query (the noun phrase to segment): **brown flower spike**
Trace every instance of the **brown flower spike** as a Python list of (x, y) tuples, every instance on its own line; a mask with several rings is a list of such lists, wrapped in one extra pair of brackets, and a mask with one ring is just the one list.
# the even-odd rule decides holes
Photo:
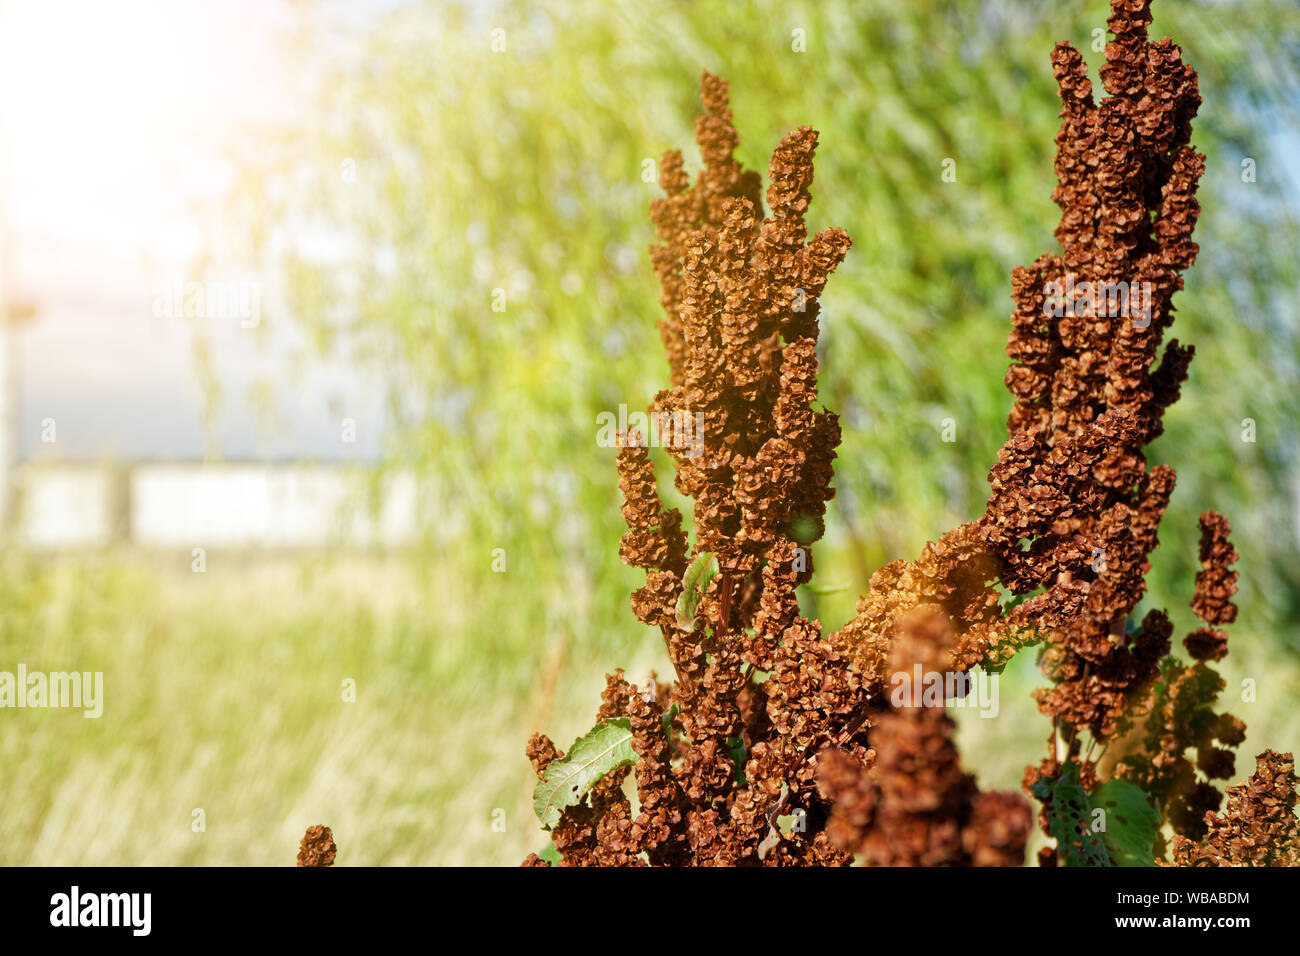
[(296, 865), (300, 867), (327, 867), (333, 865), (337, 850), (330, 828), (319, 825), (308, 827), (301, 842)]
[[(817, 404), (818, 297), (851, 244), (843, 230), (828, 229), (809, 238), (805, 221), (818, 134), (804, 126), (789, 133), (771, 156), (766, 218), (761, 213), (758, 177), (736, 165), (726, 83), (705, 73), (701, 96), (706, 112), (695, 127), (706, 166), (691, 187), (675, 152), (664, 157), (660, 180), (667, 197), (651, 205), (661, 244), (651, 248), (667, 316), (661, 325), (673, 387), (656, 395), (650, 411), (675, 467), (677, 490), (694, 501), (694, 546), (688, 540), (680, 512), (662, 507), (647, 437), (634, 431), (619, 435), (618, 470), (627, 530), (619, 548), (624, 563), (646, 570), (646, 584), (631, 596), (636, 618), (662, 632), (675, 680), (646, 694), (612, 673), (597, 717), (627, 716), (632, 730), (639, 810), (633, 815), (621, 788), (627, 769), (608, 774), (579, 805), (566, 809), (551, 835), (565, 865), (651, 864), (736, 865), (844, 864), (851, 861), (856, 815), (840, 811), (833, 778), (818, 775), (820, 762), (847, 759), (865, 767), (878, 757), (892, 772), (862, 783), (869, 804), (883, 784), (882, 819), (911, 819), (907, 805), (890, 796), (914, 745), (932, 739), (946, 749), (934, 773), (954, 781), (949, 799), (913, 819), (936, 834), (934, 850), (917, 849), (916, 860), (990, 864), (1020, 862), (1029, 808), (1016, 794), (986, 800), (957, 766), (950, 722), (941, 711), (907, 719), (872, 750), (872, 714), (890, 715), (882, 696), (895, 616), (921, 604), (932, 605), (960, 669), (1007, 658), (1026, 632), (1000, 620), (995, 593), (987, 586), (997, 569), (974, 524), (962, 527), (929, 548), (916, 565), (899, 562), (877, 577), (856, 621), (832, 636), (801, 615), (795, 590), (812, 577), (811, 543), (821, 537), (839, 431), (838, 418)], [(702, 553), (715, 556), (720, 572), (703, 595), (690, 629), (680, 629), (676, 612), (688, 563)], [(536, 734), (527, 750), (539, 778), (559, 753), (549, 739)], [(673, 442), (682, 422), (699, 423), (694, 442)]]
[(1063, 211), (1056, 235), (1063, 249), (1012, 273), (1015, 306), (1007, 351), (1013, 360), (1005, 380), (1016, 401), (1007, 426), (1011, 436), (989, 477), (993, 492), (982, 525), (986, 542), (1003, 559), (1003, 584), (1018, 595), (1045, 588), (1023, 611), (1052, 636), (1043, 664), (1054, 685), (1038, 694), (1040, 709), (1053, 719), (1071, 753), (1084, 730), (1099, 742), (1127, 729), (1126, 712), (1156, 679), (1168, 638), (1159, 616), (1128, 628), (1134, 609), (1145, 593), (1144, 577), (1176, 476), (1167, 465), (1148, 470), (1141, 448), (1161, 433), (1163, 411), (1176, 399), (1193, 351), (1171, 340), (1157, 365), (1163, 334), (1173, 321), (1172, 297), (1198, 250), (1190, 238), (1199, 210), (1194, 193), (1205, 159), (1189, 145), (1191, 119), (1201, 101), (1194, 72), (1169, 40), (1148, 41), (1149, 2), (1113, 0), (1102, 79), (1109, 96), (1096, 103), (1081, 55), (1068, 44), (1059, 44), (1051, 57), (1063, 104), (1056, 162), (1059, 184), (1052, 197)]

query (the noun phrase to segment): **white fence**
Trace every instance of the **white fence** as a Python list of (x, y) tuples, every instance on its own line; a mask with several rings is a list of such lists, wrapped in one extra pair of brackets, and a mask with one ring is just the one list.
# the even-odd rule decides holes
[(226, 464), (48, 465), (25, 463), (16, 468), (14, 533), (18, 544), (36, 550), (99, 548), (120, 541), (152, 549), (233, 548), (301, 549), (340, 545), (393, 548), (414, 544), (419, 532), (418, 509), (419, 488), (413, 474), (398, 474), (385, 481), (378, 513), (371, 516), (361, 497), (363, 473), (348, 466), (288, 464)]

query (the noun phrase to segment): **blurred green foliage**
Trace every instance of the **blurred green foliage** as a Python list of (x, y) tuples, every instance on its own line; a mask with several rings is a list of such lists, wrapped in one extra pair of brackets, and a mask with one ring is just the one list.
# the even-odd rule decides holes
[[(613, 667), (655, 640), (626, 609), (642, 575), (616, 561), (621, 524), (613, 451), (595, 445), (597, 413), (644, 406), (668, 378), (654, 325), (660, 310), (645, 250), (652, 237), (645, 208), (659, 190), (641, 179), (644, 163), (675, 147), (698, 165), (691, 138), (703, 68), (730, 80), (742, 161), (765, 172), (768, 153), (790, 127), (809, 123), (821, 132), (810, 227), (844, 226), (856, 244), (824, 294), (822, 399), (844, 423), (828, 537), (817, 549), (821, 583), (849, 585), (832, 596), (806, 593), (807, 609), (839, 627), (872, 571), (979, 513), (1011, 400), (1002, 385), (1011, 269), (1055, 248), (1052, 162), (1058, 107), (1048, 56), (1056, 40), (1070, 40), (1096, 70), (1106, 3), (847, 0), (827, 3), (571, 1), (559, 6), (520, 1), (473, 9), (412, 2), (343, 33), (319, 19), (298, 38), (300, 57), (333, 63), (320, 75), (318, 108), (277, 142), (257, 141), (232, 217), (247, 224), (260, 256), (289, 279), (292, 317), (308, 325), (322, 349), (346, 349), (391, 382), (394, 423), (382, 467), (413, 466), (429, 479), (430, 552), (453, 559), (469, 615), (463, 635), (490, 661), (524, 637), (536, 667), (558, 646), (588, 669)], [(1198, 348), (1189, 379), (1149, 460), (1174, 465), (1180, 477), (1153, 562), (1149, 600), (1189, 628), (1199, 512), (1213, 508), (1231, 518), (1240, 559), (1242, 614), (1231, 640), (1295, 648), (1300, 611), (1296, 501), (1297, 244), (1300, 216), (1294, 160), (1300, 6), (1246, 1), (1156, 4), (1153, 35), (1172, 35), (1200, 76), (1204, 101), (1192, 142), (1209, 156), (1201, 187), (1200, 260), (1188, 273), (1173, 334)], [(494, 548), (506, 550), (508, 572), (491, 571)], [(1257, 181), (1243, 182), (1242, 160), (1254, 160)], [(946, 418), (956, 423), (956, 442), (940, 440)], [(1254, 420), (1257, 441), (1243, 442), (1243, 419)], [(955, 160), (956, 182), (941, 179), (945, 159)], [(675, 504), (665, 461), (659, 478)]]

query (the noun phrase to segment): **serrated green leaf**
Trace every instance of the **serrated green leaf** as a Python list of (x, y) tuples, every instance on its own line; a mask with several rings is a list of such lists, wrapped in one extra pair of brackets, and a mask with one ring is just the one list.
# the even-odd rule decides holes
[(687, 569), (683, 577), (683, 589), (676, 606), (676, 622), (679, 629), (690, 632), (694, 627), (697, 609), (712, 580), (719, 572), (719, 566), (715, 555), (705, 552), (696, 556)]
[(1057, 850), (1065, 866), (1078, 866), (1105, 867), (1113, 865), (1103, 842), (1090, 827), (1092, 806), (1088, 792), (1081, 785), (1077, 763), (1070, 762), (1065, 764), (1060, 777), (1039, 779), (1031, 788), (1033, 795), (1044, 803), (1050, 833), (1057, 843)]
[(1151, 804), (1144, 790), (1129, 782), (1122, 780), (1111, 780), (1097, 788), (1091, 796), (1092, 808), (1105, 810), (1105, 829), (1100, 835), (1113, 863), (1118, 866), (1150, 867), (1155, 865), (1153, 847), (1161, 821), (1161, 813)]
[(564, 809), (577, 804), (594, 785), (609, 772), (617, 768), (635, 763), (637, 757), (632, 745), (632, 735), (629, 718), (623, 717), (602, 722), (574, 743), (565, 756), (552, 761), (535, 789), (533, 800), (534, 809), (543, 827), (549, 830), (558, 822)]

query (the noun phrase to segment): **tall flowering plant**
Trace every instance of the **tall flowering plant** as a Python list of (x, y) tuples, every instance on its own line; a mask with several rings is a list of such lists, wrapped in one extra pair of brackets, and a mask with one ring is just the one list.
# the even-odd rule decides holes
[[(1034, 816), (1026, 795), (983, 791), (961, 765), (946, 707), (969, 694), (973, 670), (997, 671), (1020, 649), (1036, 643), (1047, 684), (1035, 697), (1051, 724), (1047, 758), (1027, 769), (1023, 790), (1039, 802), (1039, 824), (1054, 843), (1039, 854), (1043, 865), (1300, 863), (1292, 756), (1265, 751), (1250, 782), (1231, 789), (1225, 813), (1214, 780), (1230, 777), (1245, 725), (1213, 708), (1224, 683), (1210, 665), (1225, 655), (1237, 576), (1225, 518), (1206, 511), (1193, 609), (1204, 625), (1183, 640), (1190, 665), (1170, 657), (1173, 624), (1162, 610), (1133, 619), (1176, 474), (1142, 455), (1186, 378), (1193, 349), (1162, 338), (1173, 321), (1172, 297), (1195, 258), (1196, 186), (1205, 161), (1188, 143), (1199, 98), (1195, 74), (1170, 40), (1149, 41), (1149, 0), (1113, 0), (1102, 80), (1108, 96), (1097, 104), (1080, 53), (1061, 43), (1051, 56), (1063, 103), (1056, 164), (1060, 251), (1015, 270), (1007, 384), (1015, 400), (984, 515), (939, 537), (914, 561), (895, 561), (875, 573), (852, 621), (833, 633), (801, 615), (795, 591), (813, 577), (810, 545), (821, 536), (840, 432), (838, 418), (817, 403), (819, 296), (852, 244), (842, 229), (806, 233), (817, 133), (805, 126), (788, 133), (771, 157), (764, 215), (760, 178), (732, 158), (737, 142), (725, 82), (705, 73), (696, 135), (705, 165), (692, 185), (676, 151), (664, 155), (652, 215), (659, 241), (651, 250), (666, 317), (659, 323), (672, 386), (653, 397), (648, 422), (698, 422), (688, 443), (665, 435), (678, 491), (693, 501), (693, 542), (678, 510), (663, 507), (646, 434), (619, 433), (618, 467), (626, 528), (619, 555), (647, 576), (631, 600), (636, 618), (661, 632), (674, 673), (634, 686), (620, 670), (609, 675), (594, 729), (563, 754), (544, 734), (534, 734), (526, 750), (538, 777), (534, 805), (553, 845), (529, 865), (842, 865), (1016, 865), (1022, 863)], [(941, 675), (934, 695), (899, 692), (913, 675)], [(1095, 828), (1096, 817), (1117, 809), (1110, 827)]]

